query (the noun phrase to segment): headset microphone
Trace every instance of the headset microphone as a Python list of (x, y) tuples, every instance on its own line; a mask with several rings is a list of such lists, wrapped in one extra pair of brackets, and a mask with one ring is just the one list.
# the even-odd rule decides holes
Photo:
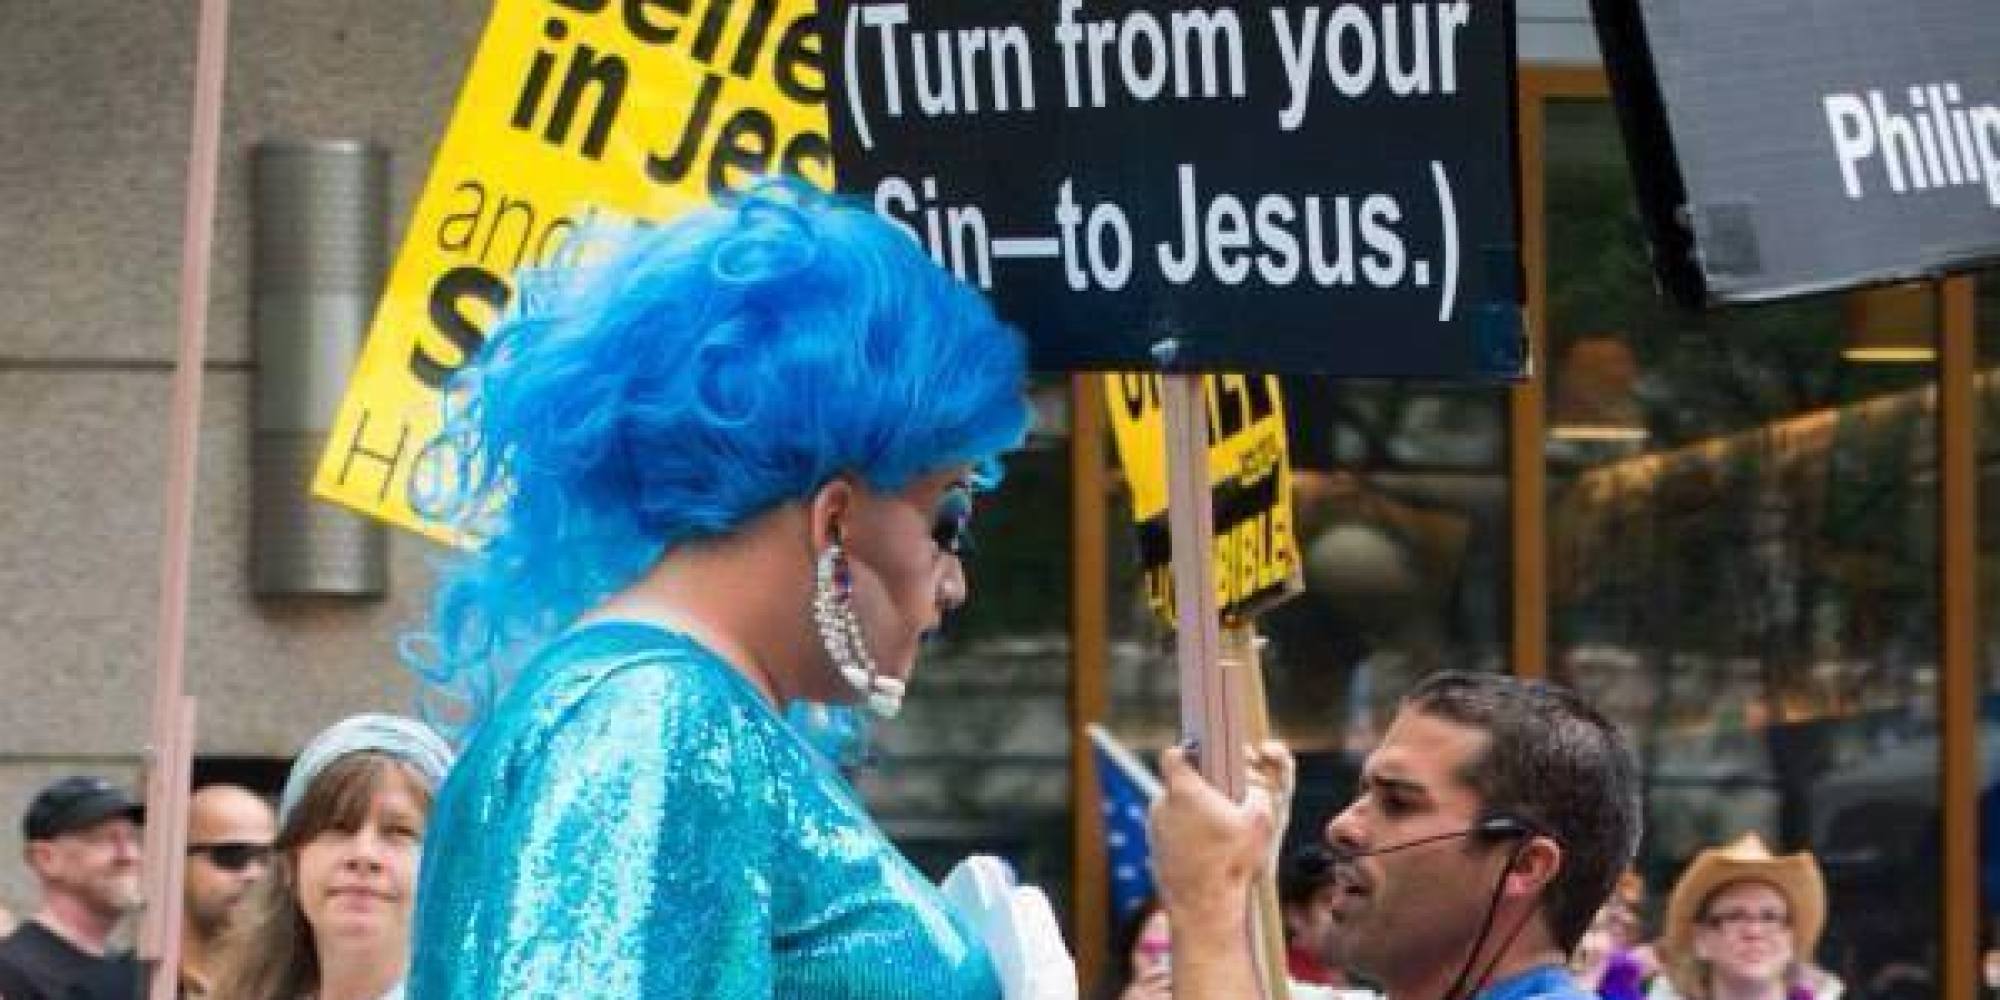
[(1533, 832), (1524, 822), (1511, 816), (1497, 815), (1485, 818), (1475, 826), (1405, 841), (1370, 850), (1355, 851), (1346, 849), (1337, 844), (1329, 846), (1336, 863), (1346, 863), (1362, 858), (1391, 854), (1437, 842), (1464, 837), (1496, 838), (1525, 836)]
[[(1360, 851), (1347, 850), (1336, 844), (1330, 846), (1335, 865), (1350, 865), (1361, 858), (1385, 855), (1456, 838), (1475, 837), (1486, 839), (1522, 838), (1513, 851), (1505, 867), (1510, 869), (1528, 843), (1526, 838), (1535, 833), (1535, 828), (1513, 816), (1499, 814), (1486, 817), (1471, 827), (1413, 839), (1370, 850)], [(1504, 870), (1486, 910), (1479, 934), (1452, 984), (1443, 995), (1442, 1000), (1459, 1000), (1467, 985), (1467, 977), (1490, 933), (1504, 883)]]
[[(1481, 923), (1481, 928), (1455, 979), (1442, 996), (1442, 1000), (1459, 1000), (1468, 986), (1468, 977), (1491, 932), (1505, 884), (1505, 872), (1513, 867), (1530, 842), (1527, 838), (1540, 834), (1540, 829), (1526, 821), (1504, 813), (1488, 815), (1471, 827), (1413, 839), (1370, 850), (1348, 850), (1337, 844), (1327, 845), (1334, 865), (1350, 865), (1362, 858), (1385, 855), (1456, 838), (1471, 837), (1494, 840), (1519, 838), (1495, 886)], [(1482, 982), (1504, 951), (1504, 944), (1503, 951), (1495, 954), (1480, 977)], [(1521, 924), (1516, 924), (1514, 933), (1518, 934)], [(1477, 980), (1469, 985), (1477, 988)]]

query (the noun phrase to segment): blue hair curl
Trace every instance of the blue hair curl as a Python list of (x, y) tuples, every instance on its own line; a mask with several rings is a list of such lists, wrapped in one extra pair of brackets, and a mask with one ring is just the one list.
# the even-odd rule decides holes
[(405, 637), (403, 657), (473, 727), (490, 710), (523, 659), (585, 611), (635, 580), (676, 544), (728, 534), (764, 511), (804, 498), (836, 475), (852, 474), (877, 489), (896, 490), (924, 475), (965, 462), (997, 481), (999, 454), (1019, 444), (1028, 423), (1023, 344), (978, 294), (937, 268), (911, 239), (864, 209), (841, 204), (793, 182), (762, 186), (733, 203), (619, 235), (587, 264), (523, 277), (515, 306), (451, 387), (440, 436), (430, 448), (432, 493), (417, 499), (422, 512), (475, 536), (476, 548), (442, 568), (428, 629)]

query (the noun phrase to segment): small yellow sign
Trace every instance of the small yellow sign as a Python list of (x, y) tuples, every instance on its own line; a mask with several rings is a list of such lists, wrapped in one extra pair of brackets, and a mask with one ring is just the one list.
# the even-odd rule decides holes
[(579, 233), (620, 220), (661, 221), (771, 173), (786, 172), (831, 188), (834, 174), (824, 109), (827, 72), (812, 0), (685, 0), (679, 3), (606, 3), (601, 0), (497, 0), (418, 203), (315, 477), (315, 494), (441, 541), (455, 541), (449, 531), (411, 507), (412, 472), (438, 428), (440, 396), (450, 377), (470, 358), (513, 296), (516, 269), (569, 262), (582, 252)]
[[(1279, 379), (1274, 375), (1211, 374), (1203, 376), (1209, 446), (1209, 468), (1215, 539), (1214, 564), (1217, 601), (1225, 620), (1247, 618), (1298, 592), (1302, 586), (1292, 515), (1292, 488)], [(1159, 373), (1111, 373), (1106, 375), (1106, 398), (1117, 448), (1129, 486), (1148, 603), (1171, 628), (1174, 621), (1165, 457), (1165, 425)]]

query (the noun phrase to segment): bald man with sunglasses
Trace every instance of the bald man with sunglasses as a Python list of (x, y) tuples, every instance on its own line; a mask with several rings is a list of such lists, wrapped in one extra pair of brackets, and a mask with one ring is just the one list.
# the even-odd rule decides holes
[(269, 873), (270, 852), (275, 833), (275, 816), (267, 801), (250, 790), (232, 784), (212, 784), (195, 791), (189, 805), (188, 857), (186, 861), (181, 946), (181, 996), (193, 999), (207, 996), (218, 971), (215, 964), (223, 937), (240, 912), (245, 895)]

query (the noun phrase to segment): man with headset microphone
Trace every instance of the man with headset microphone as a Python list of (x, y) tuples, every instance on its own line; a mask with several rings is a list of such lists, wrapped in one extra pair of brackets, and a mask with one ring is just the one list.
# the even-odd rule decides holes
[[(1445, 672), (1426, 678), (1407, 694), (1381, 744), (1366, 760), (1354, 801), (1326, 827), (1340, 882), (1325, 958), (1378, 983), (1393, 1000), (1586, 1000), (1564, 971), (1565, 959), (1633, 857), (1640, 829), (1637, 768), (1626, 742), (1606, 719), (1567, 688), (1487, 673)], [(1174, 748), (1162, 755), (1163, 788), (1151, 815), (1154, 871), (1170, 918), (1175, 1000), (1247, 1000), (1258, 995), (1245, 923), (1250, 882), (1270, 861), (1278, 821), (1269, 784), (1253, 782), (1241, 802), (1232, 802), (1200, 777), (1186, 750)]]

